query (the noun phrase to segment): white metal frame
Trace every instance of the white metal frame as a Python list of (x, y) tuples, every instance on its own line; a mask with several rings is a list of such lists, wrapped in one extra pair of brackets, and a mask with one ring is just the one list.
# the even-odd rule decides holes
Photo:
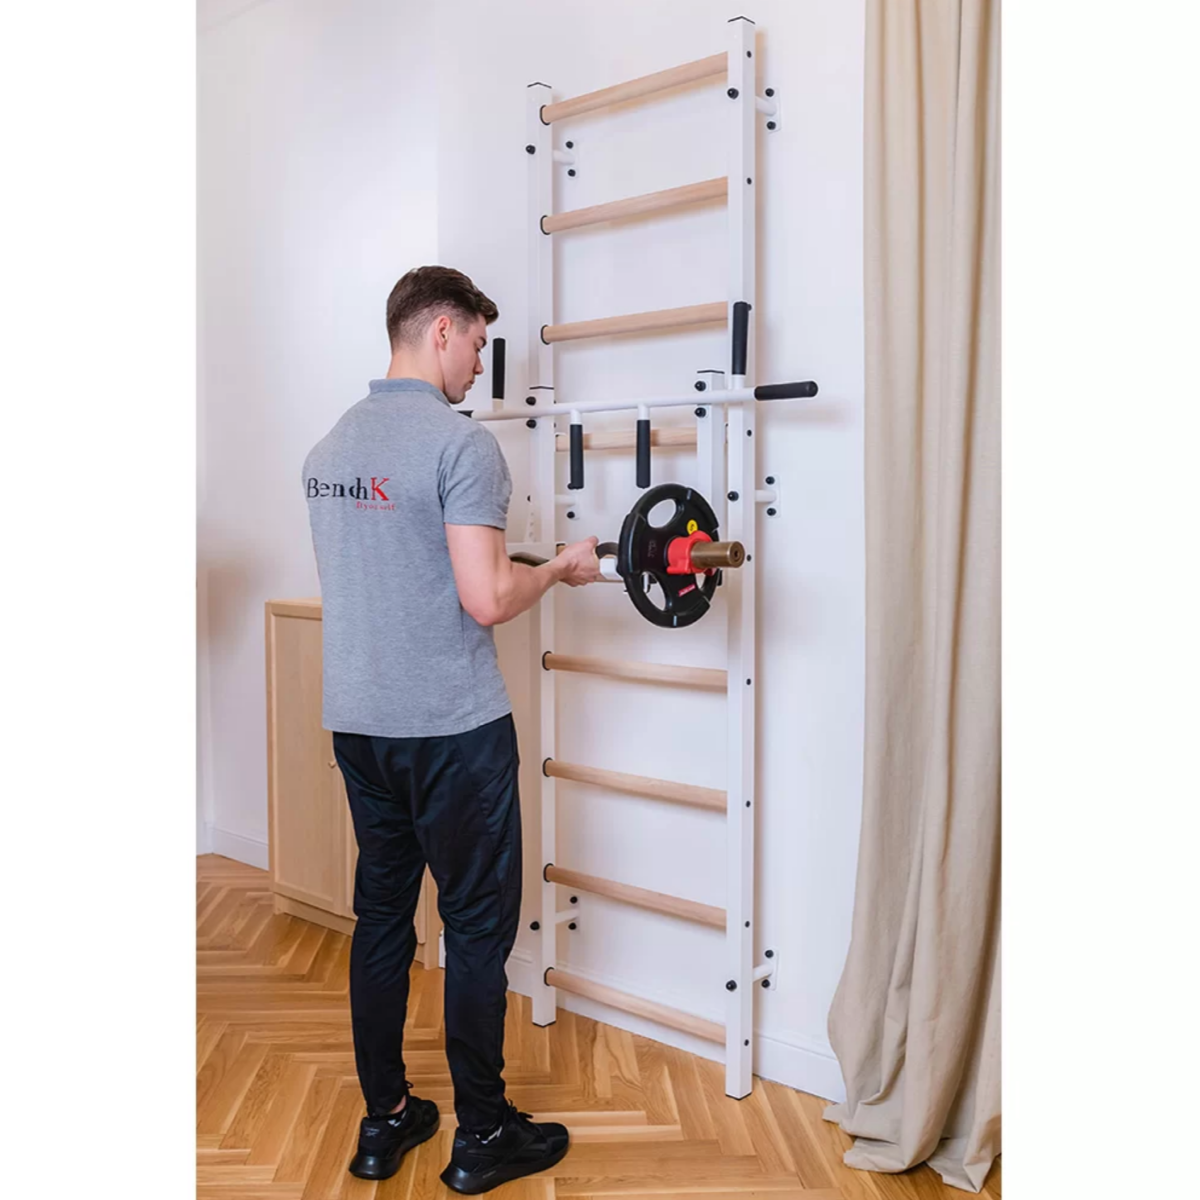
[[(540, 314), (554, 312), (552, 238), (540, 231), (540, 215), (553, 212), (553, 180), (552, 127), (541, 121), (541, 107), (551, 102), (551, 88), (544, 83), (533, 83), (527, 90), (527, 149), (534, 148), (529, 155), (528, 186), (529, 216), (529, 302), (530, 318), (528, 360), (529, 395), (554, 401), (553, 348), (542, 340)], [(544, 558), (556, 556), (556, 449), (554, 416), (549, 414), (536, 418), (532, 450), (538, 545), (532, 548)], [(555, 604), (552, 592), (537, 606), (537, 636), (530, 639), (535, 656), (530, 673), (537, 683), (539, 734), (539, 762), (553, 756), (556, 743), (556, 690), (554, 673), (542, 670), (542, 655), (555, 649)], [(557, 991), (545, 984), (546, 972), (557, 965), (557, 912), (556, 885), (542, 878), (538, 976), (533, 985), (532, 1020), (541, 1027), (556, 1021)], [(541, 773), (541, 863), (556, 861), (556, 784), (554, 778)]]
[[(753, 988), (755, 801), (756, 580), (757, 558), (754, 488), (756, 473), (755, 401), (744, 401), (726, 407), (728, 483), (726, 537), (744, 545), (747, 560), (739, 570), (725, 572), (728, 652), (727, 713), (727, 898), (726, 952), (728, 980), (737, 986), (726, 994), (726, 1093), (739, 1098), (751, 1093), (752, 1081), (754, 993)], [(730, 338), (733, 342), (733, 303), (742, 299), (755, 306), (756, 212), (755, 97), (754, 24), (743, 17), (731, 21), (728, 54), (728, 90), (738, 94), (730, 106), (728, 193)], [(734, 390), (754, 380), (754, 337), (748, 338), (746, 376), (730, 375)]]
[[(580, 425), (584, 413), (633, 409), (641, 419), (654, 407), (693, 405), (697, 410), (697, 487), (712, 504), (725, 538), (742, 542), (747, 555), (741, 569), (726, 572), (721, 593), (727, 613), (728, 663), (726, 689), (728, 772), (726, 791), (727, 877), (724, 970), (726, 1094), (742, 1099), (752, 1091), (754, 986), (773, 977), (777, 960), (754, 964), (756, 648), (756, 508), (775, 494), (758, 489), (753, 336), (749, 337), (745, 373), (702, 372), (706, 390), (671, 396), (561, 403), (555, 398), (553, 348), (543, 337), (543, 328), (554, 322), (553, 238), (542, 230), (541, 217), (553, 213), (553, 170), (570, 157), (553, 146), (553, 125), (543, 120), (542, 109), (553, 102), (552, 87), (539, 81), (528, 87), (527, 116), (529, 271), (528, 395), (536, 399), (531, 407), (475, 412), (476, 421), (525, 419), (531, 424), (534, 483), (530, 527), (521, 549), (549, 558), (556, 553), (556, 511), (573, 498), (556, 494), (556, 418)], [(778, 112), (778, 105), (755, 95), (755, 24), (741, 16), (729, 22), (725, 74), (728, 154), (727, 199), (729, 217), (728, 328), (732, 347), (735, 303), (755, 305), (756, 117)], [(556, 779), (541, 771), (541, 849), (543, 869), (533, 1021), (542, 1027), (556, 1020), (557, 990), (549, 981), (550, 971), (569, 990), (586, 992), (557, 962), (557, 929), (579, 911), (557, 912), (557, 884), (545, 880), (545, 866), (556, 863)], [(554, 594), (549, 592), (536, 611), (532, 671), (538, 698), (539, 762), (557, 758), (555, 670), (544, 669), (545, 655), (557, 651)], [(628, 996), (630, 1011), (647, 1012), (679, 1028), (699, 1029), (703, 1036), (719, 1036), (720, 1026)], [(715, 57), (660, 74), (664, 78), (714, 76)], [(646, 95), (657, 75), (621, 87)], [(599, 108), (606, 92), (582, 99)]]

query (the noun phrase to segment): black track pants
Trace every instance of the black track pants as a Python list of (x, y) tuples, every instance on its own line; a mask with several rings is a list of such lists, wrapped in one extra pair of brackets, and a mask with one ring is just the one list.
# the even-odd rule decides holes
[(334, 732), (334, 751), (345, 781), (359, 852), (353, 901), (357, 922), (351, 949), (350, 992), (357, 1071), (370, 1114), (389, 1112), (407, 1092), (402, 1040), (416, 939), (413, 920), (426, 863), (438, 886), (438, 903), (445, 929), (446, 962), (444, 1008), (447, 1057), (454, 1085), (458, 1124), (471, 1132), (492, 1131), (501, 1120), (505, 1106), (503, 1043), (507, 982), (505, 964), (517, 936), (521, 895), (522, 855), (516, 730), (510, 714), (468, 732), (438, 737), (392, 738)]

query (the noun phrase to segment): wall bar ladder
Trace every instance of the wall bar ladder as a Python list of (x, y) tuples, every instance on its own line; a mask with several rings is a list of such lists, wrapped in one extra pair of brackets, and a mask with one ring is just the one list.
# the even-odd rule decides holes
[[(756, 386), (750, 316), (755, 303), (756, 115), (765, 109), (755, 96), (755, 25), (746, 17), (730, 20), (726, 52), (557, 103), (548, 84), (537, 82), (528, 88), (526, 150), (529, 157), (529, 383), (526, 409), (475, 413), (476, 420), (525, 419), (533, 430), (535, 531), (521, 551), (552, 557), (556, 546), (556, 457), (568, 440), (555, 429), (557, 417), (570, 417), (573, 489), (583, 486), (582, 449), (625, 448), (635, 441), (622, 431), (583, 434), (582, 413), (636, 408), (643, 450), (655, 443), (654, 430), (646, 437), (651, 407), (691, 405), (698, 410), (695, 430), (658, 430), (658, 444), (696, 445), (700, 483), (728, 537), (746, 547), (745, 565), (727, 575), (723, 592), (727, 618), (727, 670), (617, 661), (557, 653), (553, 592), (541, 602), (535, 619), (534, 658), (541, 762), (541, 847), (543, 868), (538, 962), (540, 983), (533, 988), (533, 1021), (544, 1027), (555, 1020), (558, 988), (725, 1046), (726, 1093), (739, 1099), (751, 1094), (754, 984), (775, 969), (753, 963), (754, 923), (756, 600), (756, 402), (815, 395), (812, 382)], [(728, 294), (723, 301), (554, 325), (553, 236), (583, 226), (720, 198), (728, 207)], [(558, 214), (553, 211), (554, 122), (699, 81), (725, 80), (727, 172), (719, 178)], [(724, 791), (560, 761), (556, 755), (555, 675), (561, 671), (600, 675), (642, 684), (688, 686), (725, 693), (728, 784)], [(720, 908), (556, 866), (556, 785), (559, 778), (725, 813), (726, 905)], [(722, 933), (725, 1022), (714, 1021), (613, 989), (557, 965), (557, 885), (561, 884), (695, 922)], [(552, 345), (559, 341), (724, 322), (731, 350), (728, 374), (712, 370), (705, 394), (564, 403), (554, 393)]]

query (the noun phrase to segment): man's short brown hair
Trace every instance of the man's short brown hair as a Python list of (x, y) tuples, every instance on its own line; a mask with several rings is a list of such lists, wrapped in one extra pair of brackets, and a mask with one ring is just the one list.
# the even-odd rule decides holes
[(477, 288), (465, 274), (452, 268), (437, 266), (424, 266), (411, 269), (397, 282), (388, 298), (386, 313), (387, 332), (392, 349), (402, 344), (416, 346), (430, 323), (441, 312), (448, 312), (461, 330), (481, 316), (488, 325), (498, 318), (498, 309), (495, 303)]

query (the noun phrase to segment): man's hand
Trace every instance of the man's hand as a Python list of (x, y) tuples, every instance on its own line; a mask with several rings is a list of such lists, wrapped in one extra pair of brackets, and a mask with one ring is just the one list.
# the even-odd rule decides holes
[(507, 552), (504, 531), (488, 526), (464, 526), (445, 524), (447, 543), (460, 602), (468, 614), (484, 627), (501, 624), (528, 610), (558, 581), (578, 586), (603, 579), (595, 550), (598, 540), (594, 537), (566, 547), (558, 556), (537, 567), (510, 562)]
[(605, 579), (600, 568), (600, 562), (595, 552), (599, 539), (594, 536), (582, 541), (566, 546), (554, 561), (559, 565), (561, 581), (573, 587), (581, 586)]

